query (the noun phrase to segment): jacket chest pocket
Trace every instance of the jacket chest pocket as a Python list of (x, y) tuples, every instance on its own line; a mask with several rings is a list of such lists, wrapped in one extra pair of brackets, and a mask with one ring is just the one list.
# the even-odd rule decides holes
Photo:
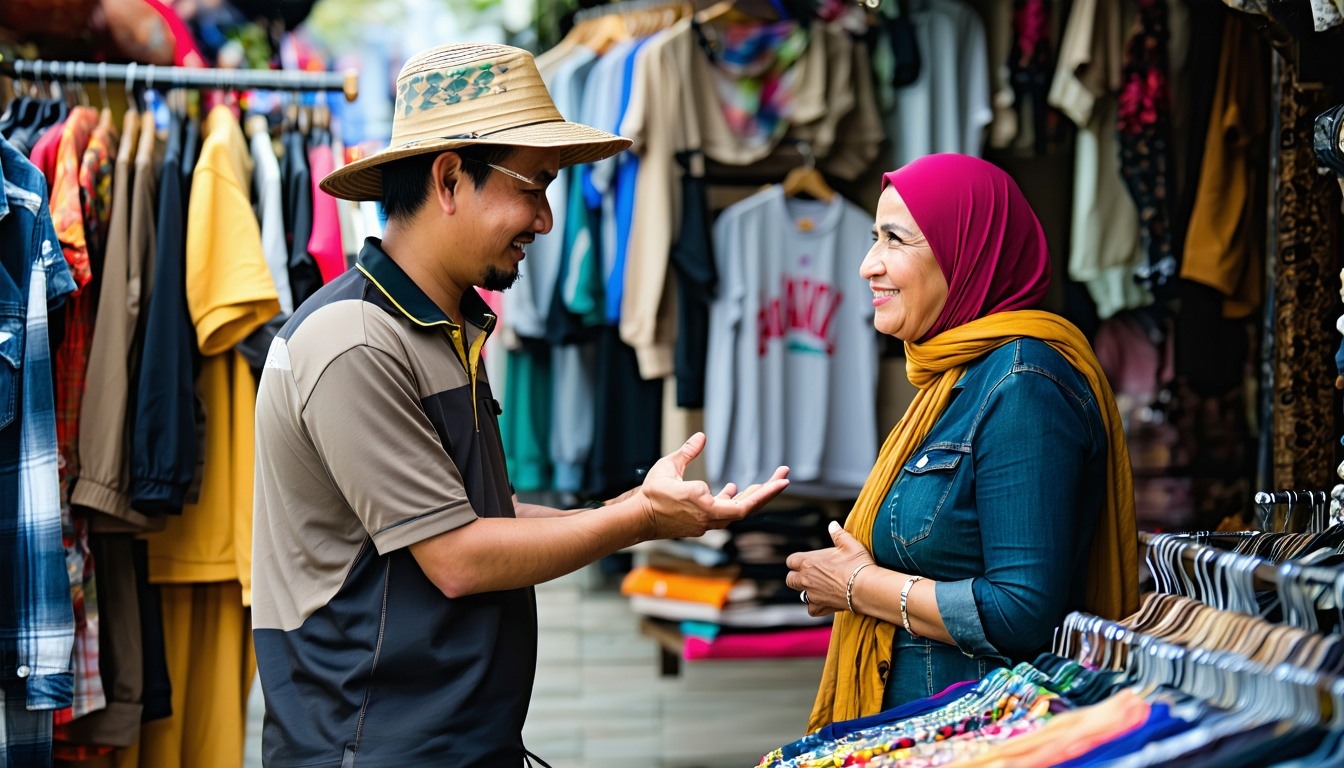
[(969, 457), (970, 445), (943, 443), (917, 452), (904, 466), (897, 482), (885, 502), (890, 505), (891, 533), (895, 540), (906, 547), (927, 538), (939, 514), (948, 499), (959, 467)]
[(24, 309), (0, 304), (0, 429), (7, 427), (14, 421), (18, 408), (18, 386), (22, 371), (23, 349), (25, 329)]

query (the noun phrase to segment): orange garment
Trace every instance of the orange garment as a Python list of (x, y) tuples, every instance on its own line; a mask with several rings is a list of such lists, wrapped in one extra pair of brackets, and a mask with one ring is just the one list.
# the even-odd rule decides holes
[(138, 744), (116, 753), (117, 768), (196, 768), (203, 766), (239, 768), (243, 766), (248, 696), (256, 667), (249, 612), (243, 606), (240, 584), (232, 581), (213, 584), (161, 586), (167, 669), (172, 683), (172, 716), (143, 725)]
[(1133, 691), (1125, 689), (1097, 704), (1063, 713), (1051, 718), (1040, 730), (1005, 741), (983, 755), (953, 764), (959, 768), (1045, 768), (1076, 758), (1141, 726), (1149, 718), (1151, 706)]
[(623, 595), (629, 596), (640, 595), (702, 603), (723, 608), (736, 581), (729, 579), (686, 575), (644, 566), (633, 569), (624, 579), (621, 588)]
[(1218, 76), (1195, 201), (1186, 238), (1181, 277), (1207, 285), (1225, 294), (1224, 315), (1230, 318), (1247, 317), (1262, 300), (1264, 237), (1265, 138), (1270, 113), (1266, 47), (1248, 17), (1230, 13), (1225, 20)]

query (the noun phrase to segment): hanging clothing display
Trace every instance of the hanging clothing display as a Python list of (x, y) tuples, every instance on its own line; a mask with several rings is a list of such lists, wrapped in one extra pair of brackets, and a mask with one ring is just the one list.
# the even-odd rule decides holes
[[(0, 441), (12, 445), (13, 465), (0, 468), (0, 492), (13, 497), (0, 516), (0, 543), (13, 549), (0, 560), (16, 568), (9, 579), (20, 597), (0, 610), (12, 646), (0, 649), (10, 669), (0, 676), (0, 763), (43, 767), (55, 760), (136, 766), (242, 765), (247, 695), (255, 671), (249, 613), (255, 379), (240, 351), (253, 332), (283, 315), (278, 286), (289, 270), (281, 178), (264, 116), (250, 144), (230, 107), (217, 107), (200, 123), (183, 109), (181, 94), (133, 94), (123, 115), (29, 96), (42, 123), (0, 118), (0, 164), (6, 195), (0, 199), (0, 255), (15, 296), (0, 296), (0, 374), (0, 402), (12, 405), (0, 423)], [(314, 128), (303, 157), (287, 157), (296, 176), (332, 152), (331, 136)], [(320, 216), (313, 248), (328, 255), (330, 242), (344, 243), (338, 216)], [(9, 144), (6, 132), (22, 130), (38, 154), (34, 164)], [(254, 151), (263, 161), (264, 204), (253, 209)], [(262, 221), (267, 219), (271, 247), (263, 246)]]
[(1061, 39), (1057, 69), (1047, 97), (1049, 102), (1077, 125), (1069, 266), (1069, 278), (1084, 284), (1096, 305), (1097, 316), (1103, 320), (1122, 310), (1146, 305), (1152, 298), (1134, 279), (1135, 270), (1142, 258), (1139, 239), (1139, 216), (1133, 200), (1126, 192), (1120, 173), (1118, 136), (1114, 130), (1118, 91), (1121, 85), (1123, 26), (1119, 3), (1080, 0), (1074, 3)]
[(853, 256), (867, 252), (872, 217), (837, 194), (830, 203), (786, 198), (783, 188), (775, 185), (725, 210), (713, 226), (720, 292), (710, 308), (709, 348), (706, 369), (706, 433), (714, 436), (705, 449), (706, 472), (713, 487), (732, 482), (743, 489), (778, 466), (790, 466), (791, 487), (830, 489), (832, 495), (854, 494), (863, 484), (877, 452), (876, 414), (877, 338), (871, 323), (870, 291), (854, 265)]
[(988, 48), (984, 25), (976, 11), (964, 0), (912, 0), (909, 4), (918, 47), (922, 58), (919, 78), (902, 88), (883, 87), (878, 98), (888, 110), (887, 132), (892, 141), (891, 168), (898, 168), (924, 155), (951, 152), (979, 156), (984, 142), (984, 130), (993, 118), (990, 100)]
[(1121, 155), (1121, 173), (1139, 211), (1141, 239), (1147, 262), (1138, 272), (1140, 280), (1149, 288), (1165, 295), (1172, 293), (1171, 283), (1179, 268), (1175, 258), (1171, 227), (1171, 196), (1169, 192), (1172, 132), (1172, 110), (1168, 61), (1169, 28), (1166, 0), (1138, 0), (1138, 16), (1135, 29), (1126, 46), (1118, 113)]
[(61, 537), (61, 506), (51, 352), (48, 331), (48, 307), (59, 308), (77, 290), (53, 225), (46, 183), (40, 171), (0, 136), (0, 174), (3, 178), (0, 200), (0, 259), (7, 277), (0, 351), (8, 365), (0, 365), (0, 444), (7, 459), (0, 467), (0, 550), (6, 582), (17, 599), (0, 602), (0, 624), (11, 629), (0, 642), (0, 653), (7, 667), (0, 676), (0, 722), (4, 728), (0, 757), (8, 765), (45, 765), (51, 751), (52, 711), (72, 705), (73, 678), (70, 667), (75, 628)]
[[(1336, 763), (1343, 744), (1336, 715), (1342, 690), (1334, 673), (1342, 648), (1337, 616), (1315, 604), (1339, 575), (1338, 565), (1272, 579), (1271, 592), (1259, 592), (1253, 579), (1229, 580), (1231, 572), (1252, 572), (1281, 560), (1318, 561), (1322, 553), (1334, 554), (1344, 537), (1344, 527), (1334, 526), (1313, 534), (1253, 534), (1235, 540), (1237, 552), (1180, 535), (1155, 536), (1148, 540), (1148, 566), (1160, 591), (1146, 594), (1137, 612), (1115, 623), (1075, 611), (1056, 632), (1053, 651), (1040, 654), (1033, 662), (1000, 669), (871, 716), (832, 723), (766, 754), (757, 765), (770, 768), (817, 768), (847, 765), (890, 766), (1155, 766), (1159, 765), (1300, 767)], [(1272, 597), (1281, 603), (1281, 624), (1261, 619), (1261, 605)], [(1190, 627), (1222, 627), (1218, 632), (1190, 631)], [(1280, 554), (1272, 560), (1259, 553), (1272, 550)], [(1337, 623), (1321, 625), (1318, 615)]]

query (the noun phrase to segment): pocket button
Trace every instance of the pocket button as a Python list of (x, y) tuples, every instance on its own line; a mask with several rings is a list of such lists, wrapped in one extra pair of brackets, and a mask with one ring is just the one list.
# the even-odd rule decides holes
[(929, 462), (929, 458), (927, 454), (918, 460), (916, 464), (916, 468), (922, 468), (926, 466)]

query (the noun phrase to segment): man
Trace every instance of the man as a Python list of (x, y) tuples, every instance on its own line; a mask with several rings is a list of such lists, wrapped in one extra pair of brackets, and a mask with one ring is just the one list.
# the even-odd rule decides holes
[(701, 434), (651, 468), (643, 485), (598, 509), (561, 511), (517, 502), (508, 483), (492, 394), (481, 363), (481, 348), (495, 321), (473, 287), (503, 290), (515, 281), (528, 244), (553, 224), (544, 189), (562, 166), (614, 156), (630, 141), (565, 121), (554, 107), (529, 53), (505, 46), (459, 45), (436, 48), (408, 61), (398, 79), (391, 147), (330, 174), (321, 187), (339, 198), (382, 199), (388, 218), (384, 239), (367, 241), (356, 267), (327, 285), (299, 308), (271, 347), (258, 394), (254, 553), (254, 634), (267, 712), (263, 741), (266, 765), (281, 767), (520, 766), (527, 760), (521, 734), (533, 682), (537, 639), (534, 585), (576, 569), (622, 547), (655, 537), (694, 536), (754, 512), (786, 487), (786, 469), (737, 497), (731, 486), (715, 497), (705, 484), (683, 481), (681, 472), (705, 445)]

